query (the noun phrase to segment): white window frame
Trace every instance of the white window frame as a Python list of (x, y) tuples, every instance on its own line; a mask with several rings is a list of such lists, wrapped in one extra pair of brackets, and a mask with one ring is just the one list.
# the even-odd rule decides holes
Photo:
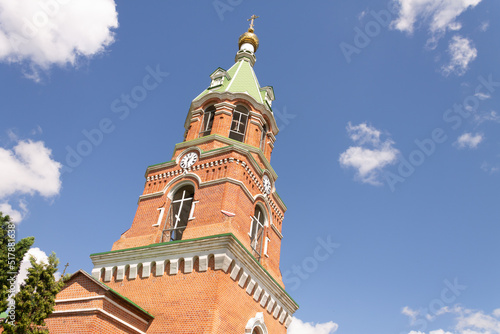
[(197, 217), (194, 217), (194, 212), (196, 204), (200, 201), (193, 201), (192, 203), (191, 210), (189, 215), (188, 222), (189, 220), (193, 220)]
[(263, 252), (266, 257), (269, 257), (268, 252), (267, 254), (268, 250), (268, 245), (270, 241), (270, 238), (266, 236), (264, 246), (264, 250)]
[(151, 225), (154, 226), (160, 226), (162, 220), (164, 215), (165, 208), (164, 207), (156, 209), (160, 211), (158, 219), (156, 224)]

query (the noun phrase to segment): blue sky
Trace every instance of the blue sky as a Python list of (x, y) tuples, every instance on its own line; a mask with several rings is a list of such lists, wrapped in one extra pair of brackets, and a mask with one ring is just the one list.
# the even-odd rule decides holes
[[(274, 1), (259, 3), (244, 0), (195, 2), (87, 0), (0, 1), (0, 210), (13, 216), (18, 222), (18, 237), (36, 236), (35, 246), (47, 253), (54, 251), (70, 272), (93, 269), (88, 254), (107, 250), (131, 224), (144, 183), (146, 166), (170, 160), (174, 145), (183, 140), (184, 122), (191, 100), (207, 87), (210, 75), (218, 66), (227, 69), (234, 63), (238, 36), (248, 28), (246, 18), (257, 13), (256, 30), (261, 42), (254, 68), (262, 86), (273, 85), (277, 97), (273, 107), (280, 128), (271, 162), (279, 177), (275, 187), (288, 207), (284, 222), (281, 268), (289, 292), (301, 306), (290, 334), (387, 333), (435, 334), (500, 333), (499, 211), (500, 143), (500, 42), (500, 2), (492, 0), (463, 0), (331, 1), (318, 3)], [(328, 244), (329, 256), (318, 258), (316, 249)], [(143, 89), (145, 76), (157, 73), (148, 90)], [(127, 106), (126, 95), (137, 97)]]

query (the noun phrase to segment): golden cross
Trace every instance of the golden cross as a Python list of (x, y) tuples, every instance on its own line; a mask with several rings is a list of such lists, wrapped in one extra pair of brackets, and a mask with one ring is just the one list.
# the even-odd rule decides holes
[(252, 15), (250, 19), (246, 20), (249, 21), (251, 21), (250, 25), (250, 29), (252, 29), (253, 31), (254, 27), (254, 21), (256, 18), (260, 18), (258, 17), (260, 16)]

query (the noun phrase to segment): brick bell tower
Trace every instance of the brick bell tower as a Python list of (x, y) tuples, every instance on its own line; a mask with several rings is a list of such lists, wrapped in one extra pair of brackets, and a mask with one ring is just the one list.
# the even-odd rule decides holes
[(271, 166), (270, 161), (278, 129), (271, 106), (274, 99), (272, 86), (261, 87), (253, 70), (259, 43), (253, 25), (256, 16), (252, 16), (250, 27), (239, 39), (239, 47), (234, 64), (228, 71), (218, 67), (210, 76), (210, 86), (192, 101), (185, 123), (184, 141), (175, 145), (171, 161), (149, 166), (146, 171), (144, 192), (139, 198), (137, 211), (131, 227), (114, 244), (111, 251), (90, 255), (94, 265), (91, 276), (103, 285), (148, 313), (150, 317), (142, 320), (142, 325), (131, 326), (141, 333), (221, 333), (285, 334), (298, 305), (285, 291), (279, 267), (283, 220), (286, 207), (274, 189), (277, 175)]

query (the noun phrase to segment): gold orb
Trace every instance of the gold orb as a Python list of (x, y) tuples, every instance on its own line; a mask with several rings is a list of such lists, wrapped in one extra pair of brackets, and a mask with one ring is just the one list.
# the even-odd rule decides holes
[(254, 51), (256, 52), (258, 48), (259, 44), (259, 40), (256, 34), (254, 32), (253, 34), (253, 29), (249, 29), (248, 31), (244, 33), (239, 37), (238, 43), (240, 50), (241, 48), (241, 47), (244, 43), (248, 43), (254, 46)]

